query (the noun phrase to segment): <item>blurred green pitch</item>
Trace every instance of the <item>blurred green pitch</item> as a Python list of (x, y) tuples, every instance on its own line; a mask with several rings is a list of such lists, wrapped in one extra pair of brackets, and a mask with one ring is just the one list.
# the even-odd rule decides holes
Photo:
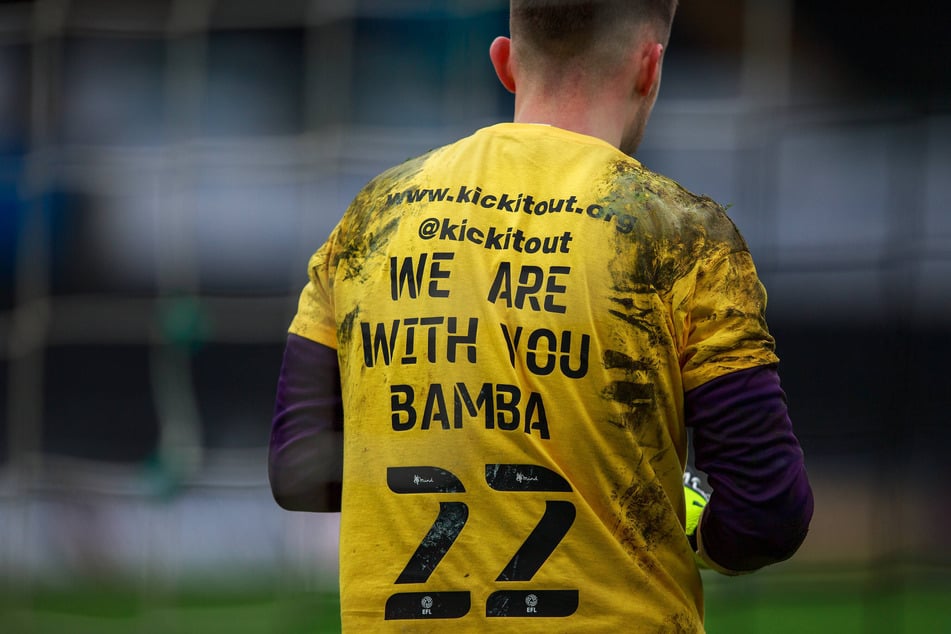
[[(224, 632), (231, 634), (289, 633), (339, 633), (339, 602), (336, 593), (304, 593), (279, 595), (273, 590), (233, 592), (195, 589), (170, 591), (164, 596), (147, 596), (114, 587), (40, 591), (17, 597), (16, 591), (3, 593), (0, 603), (0, 631), (21, 634), (203, 633)], [(710, 581), (707, 585), (707, 629), (710, 634), (792, 634), (951, 633), (951, 580), (945, 579), (879, 586), (874, 577), (815, 573), (808, 575), (778, 575), (764, 583), (753, 577)]]

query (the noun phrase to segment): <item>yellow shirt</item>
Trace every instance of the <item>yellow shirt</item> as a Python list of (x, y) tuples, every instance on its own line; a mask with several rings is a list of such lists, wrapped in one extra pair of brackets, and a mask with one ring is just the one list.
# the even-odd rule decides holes
[(343, 630), (358, 632), (527, 632), (702, 631), (702, 582), (683, 531), (685, 509), (681, 483), (686, 454), (683, 392), (731, 371), (777, 362), (764, 318), (765, 296), (744, 241), (718, 204), (690, 193), (598, 139), (547, 126), (502, 123), (393, 168), (372, 181), (359, 193), (326, 243), (314, 254), (291, 332), (339, 350), (344, 404), (344, 476), (340, 546), (340, 587)]

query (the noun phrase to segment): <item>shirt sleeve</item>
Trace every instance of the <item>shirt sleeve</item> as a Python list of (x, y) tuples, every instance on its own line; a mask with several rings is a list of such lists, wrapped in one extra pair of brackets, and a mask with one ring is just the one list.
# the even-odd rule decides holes
[(269, 442), (268, 473), (272, 493), (279, 505), (288, 510), (339, 512), (342, 475), (343, 431), (343, 416), (339, 369), (336, 351), (320, 344), (289, 333), (286, 344), (278, 384)]
[(768, 330), (765, 318), (766, 292), (758, 277), (750, 253), (744, 249), (728, 253), (711, 262), (701, 262), (696, 272), (692, 296), (687, 301), (685, 333), (686, 339), (681, 359), (684, 390), (689, 391), (717, 377), (740, 370), (777, 363), (774, 340)]
[(334, 247), (338, 233), (336, 228), (329, 238), (311, 258), (308, 265), (308, 282), (299, 296), (298, 309), (290, 325), (289, 332), (334, 349), (338, 348), (336, 322), (332, 288), (336, 266), (333, 256)]
[(685, 423), (694, 429), (693, 437), (696, 467), (706, 473), (713, 492), (700, 520), (697, 532), (698, 551), (702, 559), (713, 568), (725, 574), (741, 574), (787, 559), (795, 553), (805, 538), (813, 512), (813, 495), (805, 467), (803, 453), (788, 415), (786, 397), (774, 365), (740, 371), (717, 378), (685, 394)]

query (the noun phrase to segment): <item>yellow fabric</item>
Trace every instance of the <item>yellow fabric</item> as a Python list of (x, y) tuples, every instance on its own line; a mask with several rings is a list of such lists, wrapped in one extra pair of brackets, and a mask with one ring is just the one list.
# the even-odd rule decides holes
[(721, 207), (650, 171), (601, 140), (546, 126), (501, 123), (388, 171), (365, 186), (313, 260), (291, 332), (339, 350), (345, 414), (344, 482), (340, 545), (341, 608), (344, 631), (572, 632), (627, 631), (702, 632), (702, 582), (684, 532), (685, 509), (682, 482), (686, 454), (683, 391), (731, 371), (777, 362), (763, 316), (765, 296), (742, 238)]

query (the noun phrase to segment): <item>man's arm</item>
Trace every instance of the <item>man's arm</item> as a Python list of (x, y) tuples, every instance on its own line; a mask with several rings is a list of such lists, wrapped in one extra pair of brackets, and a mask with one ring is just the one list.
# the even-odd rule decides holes
[(687, 425), (694, 428), (695, 466), (706, 473), (713, 493), (701, 517), (697, 533), (697, 546), (701, 558), (713, 568), (726, 574), (741, 574), (787, 559), (795, 553), (805, 538), (813, 511), (813, 495), (804, 464), (803, 453), (788, 416), (786, 399), (775, 366), (769, 365), (731, 373), (712, 380), (685, 393), (685, 413)]
[(291, 333), (287, 339), (278, 385), (269, 443), (268, 473), (272, 492), (277, 503), (286, 510), (336, 512), (340, 510), (343, 443), (343, 416), (340, 377), (336, 350)]

